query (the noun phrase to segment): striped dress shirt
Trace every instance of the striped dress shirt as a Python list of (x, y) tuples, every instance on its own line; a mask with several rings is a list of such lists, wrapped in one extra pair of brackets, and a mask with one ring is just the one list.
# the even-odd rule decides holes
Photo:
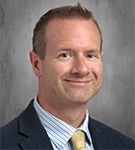
[(86, 150), (94, 150), (93, 146), (92, 141), (88, 127), (88, 123), (89, 115), (87, 109), (86, 112), (86, 118), (83, 123), (79, 128), (75, 128), (63, 121), (59, 119), (52, 115), (41, 107), (37, 100), (37, 95), (34, 100), (34, 107), (41, 123), (46, 131), (49, 137), (52, 144), (54, 150), (71, 150), (73, 149), (70, 140), (71, 137), (76, 130), (81, 130), (85, 132), (85, 140)]

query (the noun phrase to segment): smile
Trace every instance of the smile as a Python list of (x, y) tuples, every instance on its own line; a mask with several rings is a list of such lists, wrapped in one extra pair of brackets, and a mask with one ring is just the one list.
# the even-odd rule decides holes
[(70, 84), (77, 85), (85, 85), (89, 83), (89, 82), (93, 80), (82, 81), (72, 80), (64, 80)]

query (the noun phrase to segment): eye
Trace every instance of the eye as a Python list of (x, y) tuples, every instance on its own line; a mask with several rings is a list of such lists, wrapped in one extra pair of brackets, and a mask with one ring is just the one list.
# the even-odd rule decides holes
[(65, 53), (64, 53), (60, 55), (60, 57), (64, 57), (65, 58), (69, 57), (69, 54)]
[(91, 58), (95, 57), (95, 55), (91, 54), (90, 54), (86, 57)]

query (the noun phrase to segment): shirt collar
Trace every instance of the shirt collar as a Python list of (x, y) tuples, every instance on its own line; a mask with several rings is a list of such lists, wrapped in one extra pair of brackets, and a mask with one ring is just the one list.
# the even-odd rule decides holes
[(57, 118), (45, 110), (41, 107), (37, 100), (37, 95), (34, 100), (34, 107), (36, 111), (38, 116), (41, 123), (45, 129), (51, 141), (52, 142), (60, 149), (68, 142), (72, 135), (73, 135), (74, 131), (79, 130), (81, 130), (85, 132), (89, 140), (90, 141), (88, 125), (89, 115), (87, 109), (86, 112), (86, 117), (83, 123), (79, 128), (75, 128), (63, 121)]

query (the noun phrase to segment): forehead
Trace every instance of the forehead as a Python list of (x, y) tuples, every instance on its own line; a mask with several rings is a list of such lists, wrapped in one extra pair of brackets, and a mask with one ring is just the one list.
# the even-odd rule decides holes
[[(91, 20), (73, 19), (52, 19), (48, 24), (46, 30), (46, 51), (48, 48), (50, 52), (51, 47), (52, 49), (59, 47), (65, 47), (78, 49), (79, 48), (87, 49), (93, 47), (100, 50), (101, 43), (101, 39), (100, 34), (96, 26)], [(53, 48), (52, 47), (53, 45)]]
[[(93, 21), (89, 19), (87, 20), (75, 18), (69, 19), (53, 18), (55, 19), (50, 20), (47, 25), (46, 28), (46, 34), (47, 38), (49, 36), (54, 36), (55, 33), (58, 32), (60, 33), (63, 29), (63, 32), (70, 31), (72, 32), (76, 30), (74, 29), (80, 28), (82, 30), (86, 30), (90, 32), (92, 31), (96, 34), (100, 36), (99, 30), (98, 30), (96, 26), (93, 22)], [(82, 31), (77, 31), (80, 32)]]

